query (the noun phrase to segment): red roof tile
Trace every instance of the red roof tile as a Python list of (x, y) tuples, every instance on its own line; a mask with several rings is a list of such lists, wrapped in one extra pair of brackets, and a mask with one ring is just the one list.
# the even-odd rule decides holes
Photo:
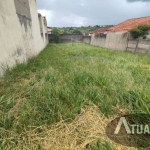
[(150, 28), (150, 16), (148, 17), (137, 18), (126, 20), (126, 21), (119, 24), (115, 26), (110, 28), (109, 31), (114, 31), (112, 32), (121, 31), (127, 31), (134, 27), (135, 26), (139, 25), (140, 24), (144, 24), (149, 26)]
[(108, 30), (110, 28), (106, 27), (104, 28), (100, 28), (94, 31), (90, 32), (90, 34), (102, 33)]
[(52, 32), (52, 29), (48, 28), (47, 27), (47, 32)]

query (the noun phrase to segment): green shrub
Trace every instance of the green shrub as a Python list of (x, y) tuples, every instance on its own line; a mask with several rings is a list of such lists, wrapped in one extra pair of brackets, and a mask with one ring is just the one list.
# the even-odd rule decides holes
[(134, 27), (130, 30), (129, 31), (133, 38), (136, 39), (140, 37), (145, 37), (147, 34), (148, 36), (149, 26), (141, 24), (142, 25), (139, 25)]
[(76, 34), (81, 34), (83, 33), (79, 30), (74, 30), (73, 33)]
[(54, 35), (54, 41), (57, 43), (59, 43), (60, 39), (60, 30), (58, 28), (54, 28), (52, 31), (52, 32)]

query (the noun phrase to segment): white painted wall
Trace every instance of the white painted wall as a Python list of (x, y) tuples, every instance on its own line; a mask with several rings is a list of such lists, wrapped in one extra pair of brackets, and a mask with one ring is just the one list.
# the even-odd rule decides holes
[[(32, 21), (32, 31), (33, 35), (34, 47), (35, 51), (38, 53), (43, 49), (44, 49), (47, 44), (48, 44), (48, 39), (46, 34), (45, 36), (45, 32), (47, 33), (47, 31), (45, 31), (45, 27), (44, 24), (42, 16), (39, 19), (38, 15), (36, 3), (36, 0), (30, 0), (30, 9)], [(43, 33), (43, 38), (41, 35), (40, 26), (40, 22), (41, 24), (41, 25)]]
[(1, 77), (4, 71), (4, 70), (7, 66), (10, 67), (14, 66), (16, 63), (16, 62), (20, 63), (26, 61), (28, 57), (32, 55), (32, 51), (33, 47), (32, 40), (33, 40), (31, 28), (29, 27), (30, 21), (27, 21), (27, 31), (25, 31), (25, 28), (23, 23), (22, 26), (17, 15), (15, 10), (14, 1), (12, 0), (6, 0), (4, 1), (0, 1), (0, 75)]
[(147, 36), (148, 39), (150, 39), (150, 30), (149, 33)]
[(3, 1), (1, 0), (0, 3), (0, 77), (2, 76), (4, 72), (7, 67), (12, 67), (16, 65), (16, 61), (18, 63), (26, 62), (28, 58), (29, 58), (36, 55), (47, 45), (49, 39), (45, 40), (45, 35), (44, 33), (44, 38), (41, 37), (39, 24), (37, 11), (36, 4), (36, 0), (29, 0), (31, 17), (31, 20), (27, 19), (24, 17), (20, 16), (20, 19), (16, 13), (16, 9), (15, 7), (14, 0), (7, 0)]

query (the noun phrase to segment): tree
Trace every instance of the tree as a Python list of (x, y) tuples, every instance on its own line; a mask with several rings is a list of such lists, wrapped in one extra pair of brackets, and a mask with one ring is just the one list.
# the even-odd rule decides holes
[(83, 33), (79, 30), (74, 30), (73, 33), (76, 34), (81, 34)]
[(130, 30), (129, 31), (131, 35), (134, 39), (137, 39), (136, 48), (135, 46), (135, 51), (136, 51), (138, 47), (139, 39), (140, 37), (145, 38), (146, 36), (147, 34), (148, 36), (149, 26), (142, 24), (134, 27)]
[(95, 25), (96, 28), (100, 28), (100, 26), (99, 25)]
[(66, 28), (63, 32), (63, 34), (68, 34), (67, 30)]
[(130, 30), (129, 31), (133, 38), (136, 39), (140, 37), (143, 37), (144, 38), (147, 34), (148, 36), (149, 26), (145, 25), (141, 25), (143, 24), (139, 25), (134, 27)]
[(56, 43), (59, 43), (60, 37), (60, 30), (58, 28), (54, 28), (52, 31), (52, 32), (54, 35), (54, 39)]

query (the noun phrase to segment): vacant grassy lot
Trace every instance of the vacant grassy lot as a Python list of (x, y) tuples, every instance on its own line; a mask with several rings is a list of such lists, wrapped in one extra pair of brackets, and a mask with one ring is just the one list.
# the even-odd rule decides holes
[[(103, 114), (107, 117), (114, 114), (127, 112), (134, 113), (138, 111), (146, 113), (150, 113), (150, 56), (148, 55), (133, 54), (125, 52), (120, 52), (112, 51), (90, 46), (85, 44), (79, 44), (72, 43), (68, 44), (51, 44), (35, 58), (30, 59), (27, 64), (20, 64), (11, 70), (7, 70), (4, 78), (0, 80), (0, 149), (15, 149), (20, 144), (20, 147), (28, 149), (30, 147), (30, 143), (24, 143), (23, 140), (29, 136), (24, 134), (34, 130), (34, 133), (42, 133), (44, 128), (36, 128), (41, 126), (46, 128), (49, 125), (57, 122), (61, 119), (74, 118), (76, 114), (80, 113), (80, 110), (83, 104), (91, 102), (97, 105)], [(43, 149), (38, 143), (36, 149)], [(18, 137), (23, 143), (18, 143)]]

